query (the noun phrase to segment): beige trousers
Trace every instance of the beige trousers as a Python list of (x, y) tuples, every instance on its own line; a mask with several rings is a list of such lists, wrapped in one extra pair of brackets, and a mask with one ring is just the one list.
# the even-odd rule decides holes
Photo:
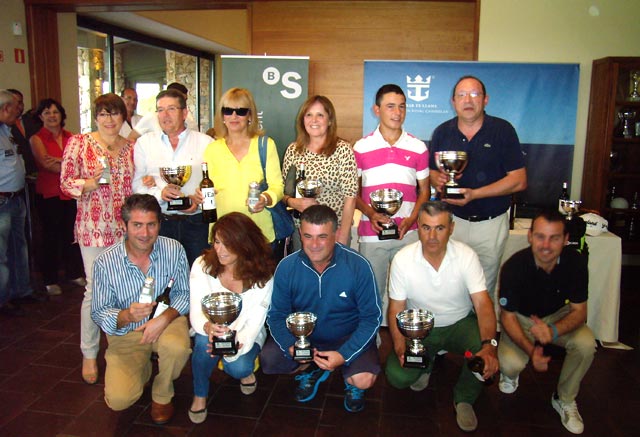
[[(566, 356), (561, 370), (557, 388), (558, 397), (564, 402), (570, 402), (574, 401), (579, 391), (581, 381), (592, 363), (596, 349), (595, 339), (592, 332), (585, 324), (573, 331), (557, 338), (553, 343), (566, 349)], [(525, 367), (529, 360), (529, 356), (517, 345), (509, 337), (503, 329), (501, 334), (498, 355), (501, 372), (510, 378), (515, 379)], [(529, 317), (516, 313), (519, 322), (528, 339), (533, 342), (535, 338), (528, 332), (533, 323)], [(569, 304), (554, 313), (541, 319), (548, 323), (553, 323), (563, 318), (569, 311)]]
[(107, 363), (105, 378), (105, 401), (110, 408), (116, 411), (123, 410), (131, 406), (141, 397), (145, 385), (150, 378), (152, 373), (151, 353), (155, 351), (158, 355), (158, 365), (159, 371), (153, 382), (152, 391), (152, 400), (158, 403), (165, 404), (170, 403), (174, 395), (173, 380), (178, 378), (191, 353), (187, 321), (186, 316), (180, 316), (172, 321), (167, 327), (156, 342), (149, 344), (140, 344), (143, 332), (131, 332), (123, 336), (107, 335), (108, 345), (105, 357)]

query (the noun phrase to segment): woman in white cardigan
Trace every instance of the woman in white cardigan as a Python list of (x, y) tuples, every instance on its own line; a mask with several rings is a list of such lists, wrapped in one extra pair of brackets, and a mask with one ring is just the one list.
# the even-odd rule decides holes
[[(196, 331), (192, 362), (194, 397), (188, 414), (193, 423), (202, 423), (206, 418), (210, 376), (221, 357), (210, 353), (213, 336), (219, 336), (231, 329), (236, 331), (236, 340), (239, 344), (238, 354), (222, 357), (223, 369), (227, 374), (240, 381), (240, 389), (245, 396), (255, 392), (257, 382), (254, 373), (254, 362), (266, 338), (265, 320), (271, 297), (275, 265), (271, 258), (271, 249), (268, 242), (256, 224), (244, 214), (233, 212), (220, 217), (212, 229), (212, 247), (194, 262), (191, 270), (190, 283), (190, 318), (192, 327)], [(201, 307), (202, 297), (217, 291), (230, 291), (242, 295), (242, 309), (237, 319), (227, 327), (209, 322), (203, 313)]]

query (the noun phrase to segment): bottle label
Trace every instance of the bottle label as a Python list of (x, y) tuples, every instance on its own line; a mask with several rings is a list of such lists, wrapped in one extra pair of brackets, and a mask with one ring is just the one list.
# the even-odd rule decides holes
[(163, 312), (169, 308), (169, 307), (170, 306), (163, 302), (158, 302), (154, 316), (154, 319), (161, 315)]
[(212, 210), (216, 209), (215, 192), (214, 188), (202, 188), (201, 191), (204, 198), (202, 206), (202, 210), (205, 211)]
[(148, 303), (152, 303), (153, 301), (153, 297), (150, 293), (150, 290), (146, 290), (146, 289), (142, 291), (139, 298), (139, 303), (147, 304)]
[(485, 382), (485, 380), (482, 375), (483, 374), (481, 374), (477, 372), (472, 372), (472, 373), (479, 381), (484, 382)]

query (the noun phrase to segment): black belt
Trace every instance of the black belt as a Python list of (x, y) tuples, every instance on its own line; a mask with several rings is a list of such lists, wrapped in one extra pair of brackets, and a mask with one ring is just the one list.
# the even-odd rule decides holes
[(480, 222), (492, 219), (497, 217), (499, 216), (478, 216), (475, 215), (466, 217), (455, 216), (457, 217), (470, 222)]
[(9, 199), (22, 194), (24, 191), (24, 189), (19, 190), (14, 192), (0, 192), (0, 197), (2, 197), (9, 198)]
[(189, 215), (175, 214), (162, 214), (162, 218), (163, 220), (172, 221), (181, 221), (185, 220), (190, 217)]

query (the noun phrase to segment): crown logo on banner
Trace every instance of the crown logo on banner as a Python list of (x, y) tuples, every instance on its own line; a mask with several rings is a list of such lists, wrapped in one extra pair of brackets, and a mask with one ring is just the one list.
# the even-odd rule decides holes
[(419, 102), (425, 100), (429, 98), (430, 89), (430, 85), (432, 77), (431, 75), (425, 76), (424, 78), (419, 74), (412, 80), (411, 76), (406, 76), (406, 83), (408, 94), (409, 99)]

